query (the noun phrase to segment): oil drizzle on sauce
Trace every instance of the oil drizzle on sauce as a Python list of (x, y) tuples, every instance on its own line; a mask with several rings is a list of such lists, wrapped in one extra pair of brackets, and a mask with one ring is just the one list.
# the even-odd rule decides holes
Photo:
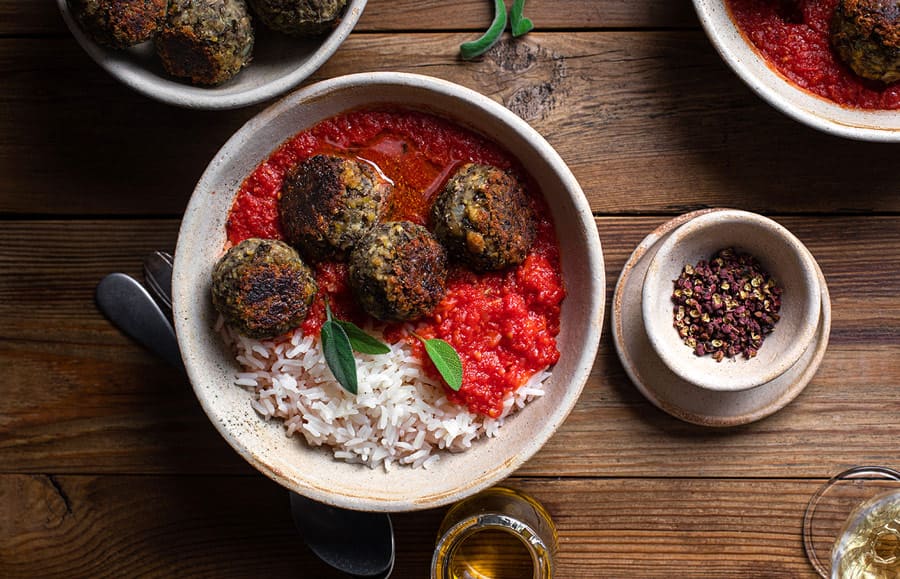
[[(483, 137), (445, 119), (413, 110), (356, 110), (331, 118), (289, 139), (249, 175), (237, 192), (227, 224), (227, 238), (232, 245), (250, 237), (283, 239), (278, 216), (278, 197), (285, 172), (296, 164), (318, 153), (355, 157), (376, 167), (394, 185), (387, 220), (408, 220), (427, 226), (432, 203), (448, 178), (461, 164), (469, 162), (493, 165), (513, 172), (522, 181), (535, 207), (537, 239), (523, 264), (503, 271), (477, 274), (459, 265), (450, 266), (447, 294), (432, 314), (414, 323), (416, 333), (426, 338), (438, 337), (447, 341), (459, 352), (464, 368), (463, 386), (457, 393), (446, 387), (447, 397), (475, 412), (494, 417), (501, 415), (504, 397), (527, 382), (535, 373), (557, 362), (559, 355), (555, 340), (559, 330), (560, 306), (565, 294), (560, 271), (559, 250), (553, 226), (539, 189), (511, 154)], [(324, 293), (337, 316), (364, 325), (367, 317), (357, 306), (348, 285), (346, 263), (317, 263), (317, 282), (320, 290), (302, 327), (304, 334), (317, 333), (324, 320)], [(434, 379), (441, 379), (418, 340), (408, 334), (408, 328), (394, 323), (384, 328), (384, 338), (391, 343), (406, 339)]]

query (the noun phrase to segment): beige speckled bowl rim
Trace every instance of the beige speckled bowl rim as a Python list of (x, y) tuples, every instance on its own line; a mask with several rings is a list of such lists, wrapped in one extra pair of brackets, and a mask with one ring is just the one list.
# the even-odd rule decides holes
[(693, 0), (694, 7), (702, 26), (718, 53), (739, 77), (758, 95), (774, 107), (790, 117), (815, 129), (838, 137), (877, 142), (900, 142), (900, 111), (870, 110), (853, 109), (844, 107), (799, 88), (768, 65), (765, 59), (746, 41), (732, 20), (724, 0)]
[[(189, 202), (179, 234), (173, 279), (174, 317), (180, 348), (192, 386), (205, 412), (226, 441), (254, 467), (286, 488), (327, 504), (367, 511), (404, 511), (430, 508), (452, 503), (502, 480), (537, 452), (563, 422), (577, 401), (592, 369), (601, 333), (605, 300), (605, 274), (599, 235), (586, 199), (573, 174), (549, 144), (524, 121), (495, 101), (474, 91), (446, 81), (419, 75), (389, 72), (375, 72), (338, 77), (303, 88), (249, 120), (213, 158)], [(231, 383), (230, 377), (237, 367), (212, 327), (216, 321), (208, 295), (211, 267), (224, 250), (224, 224), (229, 203), (243, 178), (222, 181), (228, 171), (245, 176), (284, 139), (333, 114), (369, 101), (405, 104), (447, 115), (490, 136), (513, 152), (537, 180), (550, 206), (560, 240), (563, 274), (569, 293), (562, 305), (562, 325), (558, 338), (561, 357), (553, 369), (546, 396), (535, 400), (505, 423), (497, 438), (477, 441), (472, 449), (460, 454), (445, 454), (432, 470), (397, 468), (390, 472), (336, 461), (326, 451), (309, 448), (301, 438), (287, 438), (279, 421), (264, 422), (249, 406), (249, 394)], [(246, 153), (245, 147), (274, 132), (270, 149)], [(279, 120), (322, 113), (321, 117), (307, 119), (303, 125), (287, 127)]]
[[(295, 87), (321, 67), (338, 49), (350, 34), (358, 21), (368, 0), (350, 0), (341, 19), (332, 31), (321, 39), (321, 44), (302, 61), (292, 67), (281, 65), (286, 70), (270, 79), (258, 77), (253, 67), (264, 65), (253, 62), (239, 73), (238, 78), (214, 87), (193, 86), (150, 69), (137, 62), (124, 52), (110, 49), (99, 45), (86, 35), (77, 24), (69, 10), (67, 0), (57, 0), (58, 7), (66, 24), (78, 43), (97, 64), (113, 77), (133, 90), (158, 101), (183, 108), (213, 110), (225, 110), (249, 106), (272, 99)], [(130, 49), (137, 52), (153, 50), (149, 43)], [(283, 35), (278, 42), (287, 43), (296, 41)], [(261, 23), (253, 21), (258, 34)]]

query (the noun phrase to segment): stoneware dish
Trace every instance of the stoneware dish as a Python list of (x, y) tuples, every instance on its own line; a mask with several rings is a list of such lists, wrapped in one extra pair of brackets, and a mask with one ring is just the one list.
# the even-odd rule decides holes
[[(661, 245), (649, 264), (642, 288), (642, 313), (645, 330), (654, 349), (665, 364), (679, 377), (699, 387), (719, 391), (736, 391), (755, 387), (774, 380), (797, 362), (812, 342), (818, 326), (821, 309), (821, 295), (815, 261), (802, 243), (785, 228), (772, 220), (757, 214), (735, 210), (725, 210), (700, 215), (677, 228)], [(717, 362), (710, 355), (696, 356), (691, 348), (684, 344), (673, 325), (673, 302), (674, 282), (687, 264), (694, 265), (703, 260), (708, 260), (716, 251), (729, 247), (756, 257), (764, 270), (775, 279), (783, 291), (780, 318), (771, 334), (766, 337), (757, 355), (749, 359), (738, 356)]]
[(74, 37), (94, 61), (115, 78), (136, 91), (156, 100), (184, 108), (217, 110), (239, 108), (268, 100), (286, 93), (308, 77), (330, 58), (351, 32), (362, 13), (367, 0), (349, 0), (341, 20), (330, 34), (318, 38), (300, 39), (273, 32), (254, 19), (255, 42), (252, 62), (229, 81), (213, 87), (195, 86), (168, 75), (159, 62), (152, 41), (124, 50), (112, 50), (99, 45), (83, 33), (70, 12), (66, 0), (57, 0), (63, 18)]
[(741, 34), (731, 17), (724, 0), (693, 0), (694, 6), (704, 30), (721, 57), (750, 88), (775, 108), (793, 118), (814, 128), (836, 136), (862, 140), (888, 142), (900, 142), (900, 114), (896, 111), (861, 110), (843, 107), (799, 88), (769, 66), (766, 61)]
[[(568, 167), (546, 141), (524, 121), (493, 100), (455, 84), (424, 76), (385, 72), (344, 76), (317, 83), (290, 95), (246, 123), (214, 157), (199, 182), (188, 205), (179, 234), (173, 280), (174, 319), (182, 356), (193, 388), (210, 420), (232, 447), (261, 472), (291, 490), (321, 502), (352, 509), (376, 511), (402, 511), (431, 508), (457, 501), (503, 479), (540, 449), (562, 423), (578, 399), (592, 367), (600, 337), (605, 298), (604, 264), (598, 233), (584, 194)], [(445, 454), (429, 470), (397, 467), (389, 472), (334, 460), (329, 451), (308, 447), (303, 437), (286, 437), (281, 421), (265, 422), (250, 406), (250, 393), (234, 384), (237, 363), (214, 328), (217, 316), (210, 300), (210, 280), (213, 267), (226, 248), (225, 225), (233, 197), (245, 177), (283, 141), (319, 122), (351, 108), (387, 103), (429, 111), (451, 119), (492, 139), (517, 155), (544, 193), (554, 220), (561, 249), (562, 272), (568, 295), (562, 305), (558, 345), (561, 355), (548, 380), (545, 396), (533, 401), (504, 424), (497, 438), (479, 440), (465, 453)]]
[(707, 427), (725, 428), (751, 423), (769, 416), (783, 409), (801, 394), (815, 375), (826, 352), (831, 328), (831, 303), (826, 279), (817, 265), (821, 301), (821, 311), (818, 328), (812, 344), (808, 347), (796, 364), (773, 380), (755, 388), (735, 391), (717, 391), (698, 387), (674, 374), (662, 361), (651, 344), (644, 327), (642, 311), (642, 288), (648, 267), (658, 249), (680, 226), (701, 215), (726, 210), (722, 208), (710, 208), (683, 214), (662, 224), (647, 235), (637, 246), (623, 267), (611, 301), (611, 325), (613, 342), (624, 369), (638, 390), (655, 406), (680, 420)]

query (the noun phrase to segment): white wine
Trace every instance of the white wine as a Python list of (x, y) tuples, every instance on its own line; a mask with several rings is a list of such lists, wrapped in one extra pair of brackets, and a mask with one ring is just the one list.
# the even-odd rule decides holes
[(859, 506), (849, 518), (840, 535), (840, 540), (835, 544), (832, 560), (832, 579), (900, 579), (900, 491), (895, 490), (877, 496)]

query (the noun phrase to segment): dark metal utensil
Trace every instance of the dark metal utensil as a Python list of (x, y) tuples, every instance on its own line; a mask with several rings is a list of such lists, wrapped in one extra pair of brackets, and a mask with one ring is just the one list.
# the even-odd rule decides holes
[(137, 280), (124, 273), (112, 273), (103, 278), (96, 288), (95, 295), (96, 303), (103, 314), (121, 331), (159, 356), (172, 366), (183, 370), (184, 368), (173, 327), (153, 298)]
[(172, 304), (171, 295), (173, 266), (174, 260), (172, 254), (162, 251), (155, 251), (147, 256), (143, 262), (143, 272), (146, 285), (157, 299), (165, 312), (171, 319), (172, 311)]
[(389, 515), (382, 513), (359, 512), (329, 506), (290, 492), (291, 510), (295, 525), (312, 551), (323, 561), (335, 568), (359, 578), (385, 579), (391, 575), (395, 558), (395, 548), (392, 524)]
[[(296, 527), (309, 547), (322, 561), (339, 570), (358, 578), (387, 579), (392, 571), (395, 558), (394, 534), (390, 517), (387, 513), (373, 513), (355, 511), (329, 506), (289, 491), (292, 517)], [(158, 250), (144, 259), (144, 273), (149, 288), (159, 303), (168, 305), (170, 313), (172, 300), (171, 287), (173, 260), (171, 255)], [(178, 352), (176, 336), (168, 319), (162, 318), (169, 330), (166, 339), (171, 341), (171, 346)], [(158, 316), (163, 316), (160, 306), (147, 295)], [(148, 294), (132, 277), (124, 276), (137, 285), (143, 293)], [(359, 536), (367, 537), (365, 541), (354, 541), (349, 539)], [(178, 356), (179, 367), (184, 369)]]

